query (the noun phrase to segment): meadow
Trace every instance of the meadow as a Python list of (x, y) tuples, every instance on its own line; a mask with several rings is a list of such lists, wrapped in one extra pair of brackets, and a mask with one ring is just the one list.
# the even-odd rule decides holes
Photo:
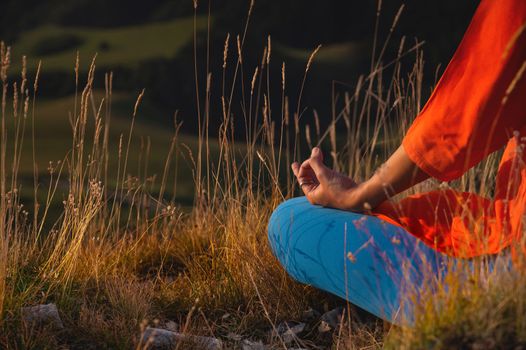
[[(311, 146), (320, 145), (329, 155), (332, 166), (360, 181), (370, 176), (393, 150), (422, 106), (424, 55), (420, 43), (410, 44), (403, 38), (394, 57), (386, 56), (386, 48), (401, 13), (394, 18), (390, 33), (374, 44), (370, 73), (360, 77), (352, 90), (333, 96), (329, 127), (321, 128), (320, 117), (301, 97), (319, 56), (327, 55), (320, 46), (305, 57), (302, 84), (288, 87), (286, 62), (273, 62), (272, 37), (268, 37), (257, 67), (244, 66), (244, 39), (249, 28), (250, 8), (244, 32), (225, 37), (221, 76), (212, 76), (205, 66), (188, 67), (196, 72), (197, 136), (180, 135), (177, 114), (171, 129), (155, 126), (140, 119), (144, 90), (132, 98), (112, 91), (112, 74), (104, 74), (104, 81), (96, 81), (97, 60), (119, 60), (126, 56), (100, 54), (90, 62), (72, 59), (72, 78), (77, 92), (72, 96), (39, 102), (40, 65), (28, 66), (25, 59), (11, 63), (11, 49), (2, 44), (0, 62), (2, 97), (0, 148), (0, 291), (0, 347), (11, 349), (141, 349), (151, 346), (140, 337), (148, 327), (176, 330), (180, 333), (218, 338), (225, 348), (242, 348), (250, 342), (261, 342), (268, 349), (304, 348), (363, 349), (449, 349), (522, 348), (526, 346), (525, 279), (521, 272), (492, 273), (482, 269), (451, 272), (442, 282), (443, 288), (425, 290), (412, 327), (394, 327), (335, 297), (293, 281), (275, 260), (267, 241), (267, 220), (278, 203), (299, 193), (289, 170), (290, 161), (304, 158)], [(431, 179), (412, 189), (411, 193), (448, 186), (490, 196), (498, 158), (497, 153), (456, 181), (445, 185)], [(47, 303), (56, 303), (64, 327), (31, 324), (25, 320), (20, 308)], [(318, 332), (319, 318), (305, 315), (310, 309), (320, 314), (342, 305), (348, 307), (339, 326), (329, 332)], [(289, 341), (277, 330), (283, 321), (307, 322), (307, 328)], [(279, 100), (270, 100), (270, 79), (280, 81)], [(208, 23), (195, 15), (184, 28), (194, 30)], [(72, 53), (57, 57), (50, 66), (63, 67)], [(292, 91), (300, 96), (296, 105), (291, 105), (287, 97)], [(213, 118), (220, 120), (220, 130), (208, 130)], [(244, 130), (244, 137), (235, 136), (234, 124)], [(219, 91), (212, 91), (212, 80), (221, 82)], [(279, 75), (271, 73), (270, 65), (281, 67)], [(211, 104), (219, 106), (220, 115), (212, 114)], [(119, 40), (116, 32), (109, 46), (116, 46)], [(232, 100), (237, 90), (244, 98), (240, 101)], [(409, 67), (403, 66), (402, 58), (412, 60)], [(86, 51), (96, 48), (86, 40)], [(191, 348), (190, 344), (178, 344), (180, 349)], [(195, 50), (195, 56), (208, 54)]]
[[(145, 60), (156, 58), (170, 58), (176, 55), (180, 49), (192, 40), (193, 26), (193, 17), (166, 22), (99, 30), (76, 28), (64, 28), (56, 26), (45, 26), (22, 33), (13, 50), (13, 56), (31, 55), (31, 61), (27, 68), (34, 73), (39, 60), (45, 59), (46, 70), (55, 71), (70, 69), (77, 53), (82, 57), (90, 59), (95, 52), (105, 53), (97, 60), (99, 66), (112, 67), (120, 65), (124, 62), (127, 66), (136, 67)], [(207, 24), (207, 16), (202, 16), (196, 19), (196, 30), (203, 30)], [(13, 69), (20, 69), (19, 62), (16, 62)], [(81, 67), (85, 71), (89, 68), (89, 64)], [(140, 46), (140, 50), (134, 49)]]

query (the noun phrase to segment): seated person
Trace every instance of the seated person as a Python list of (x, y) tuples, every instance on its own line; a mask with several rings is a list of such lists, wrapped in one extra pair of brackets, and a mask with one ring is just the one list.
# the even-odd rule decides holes
[[(325, 166), (321, 149), (314, 148), (309, 159), (291, 166), (305, 197), (287, 200), (274, 211), (269, 224), (269, 240), (274, 253), (288, 272), (296, 279), (336, 294), (380, 317), (396, 323), (403, 295), (422, 284), (424, 275), (431, 273), (438, 275), (445, 262), (455, 259), (497, 254), (505, 248), (519, 242), (525, 229), (523, 224), (526, 212), (526, 158), (524, 150), (526, 137), (526, 0), (482, 0), (460, 45), (429, 100), (406, 134), (401, 145), (370, 179), (359, 184)], [(507, 144), (498, 170), (494, 198), (484, 198), (471, 193), (461, 193), (450, 189), (412, 195), (395, 203), (391, 197), (430, 177), (446, 182), (459, 177), (491, 153)]]

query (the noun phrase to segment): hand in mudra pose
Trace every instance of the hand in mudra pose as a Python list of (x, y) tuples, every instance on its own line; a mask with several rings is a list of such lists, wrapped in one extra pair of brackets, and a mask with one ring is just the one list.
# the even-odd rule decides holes
[(347, 176), (329, 168), (323, 163), (323, 156), (321, 150), (317, 147), (313, 148), (310, 157), (301, 164), (294, 162), (291, 166), (302, 190), (310, 203), (338, 209), (360, 212), (374, 208), (391, 196), (404, 190), (430, 177), (418, 168), (409, 158), (401, 145), (397, 150), (373, 176), (365, 182), (358, 184)]
[(346, 206), (346, 202), (349, 202), (349, 197), (355, 195), (358, 184), (347, 176), (329, 168), (323, 163), (323, 155), (319, 147), (312, 148), (311, 156), (300, 165), (298, 162), (293, 163), (291, 167), (299, 183), (302, 190), (310, 203), (323, 206), (342, 209), (353, 210), (360, 210), (364, 208), (354, 208)]

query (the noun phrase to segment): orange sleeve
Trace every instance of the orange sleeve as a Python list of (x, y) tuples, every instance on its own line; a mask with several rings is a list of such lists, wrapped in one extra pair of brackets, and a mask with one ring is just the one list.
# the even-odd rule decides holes
[(409, 129), (402, 143), (408, 155), (420, 168), (431, 176), (444, 181), (455, 179), (482, 160), (486, 156), (504, 145), (516, 130), (520, 130), (526, 123), (526, 91), (523, 87), (526, 74), (526, 0), (483, 0), (479, 6), (460, 45), (427, 103)]

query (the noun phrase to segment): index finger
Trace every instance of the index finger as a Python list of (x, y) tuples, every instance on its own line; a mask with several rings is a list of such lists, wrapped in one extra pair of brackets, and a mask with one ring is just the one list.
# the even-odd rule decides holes
[(292, 170), (294, 175), (297, 177), (298, 177), (300, 168), (300, 166), (298, 162), (293, 162), (291, 165)]

